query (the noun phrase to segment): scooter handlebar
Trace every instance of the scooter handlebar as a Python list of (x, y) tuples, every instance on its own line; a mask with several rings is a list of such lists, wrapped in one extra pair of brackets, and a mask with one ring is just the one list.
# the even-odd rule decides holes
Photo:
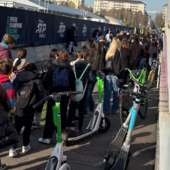
[(120, 90), (124, 93), (127, 93), (132, 95), (137, 96), (141, 95), (141, 97), (149, 99), (156, 101), (158, 101), (158, 99), (154, 97), (151, 97), (151, 95), (140, 94), (136, 92), (126, 90), (122, 89)]
[(34, 105), (33, 106), (34, 110), (35, 109), (39, 106), (43, 104), (47, 101), (51, 99), (51, 96), (48, 96), (44, 98)]
[(64, 96), (72, 96), (73, 94), (73, 96), (77, 94), (83, 94), (83, 92), (77, 91), (67, 91), (65, 92), (53, 93), (50, 95), (44, 98), (34, 105), (33, 106), (34, 109), (41, 105), (45, 103), (46, 101), (51, 100), (57, 101), (60, 100), (61, 97)]

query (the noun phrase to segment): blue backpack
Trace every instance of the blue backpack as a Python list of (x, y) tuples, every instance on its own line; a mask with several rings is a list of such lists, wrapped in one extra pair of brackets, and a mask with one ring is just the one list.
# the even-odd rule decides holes
[(68, 87), (69, 85), (69, 76), (68, 69), (62, 69), (58, 67), (56, 67), (53, 73), (53, 79), (52, 80), (54, 88), (56, 86), (61, 86)]

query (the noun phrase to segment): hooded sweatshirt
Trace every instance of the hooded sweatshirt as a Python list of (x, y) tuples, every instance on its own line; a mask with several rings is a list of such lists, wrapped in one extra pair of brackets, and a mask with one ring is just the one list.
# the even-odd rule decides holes
[[(23, 108), (22, 104), (19, 104), (23, 102), (24, 98), (24, 95), (22, 100), (22, 95), (19, 99), (23, 101), (18, 101), (17, 96), (16, 94), (16, 97), (15, 104), (17, 101), (17, 110), (15, 115), (19, 115), (17, 116), (23, 115), (27, 115), (29, 114), (30, 116), (34, 114), (35, 110), (32, 107), (32, 105), (44, 98), (44, 90), (43, 85), (41, 81), (38, 76), (34, 73), (30, 71), (23, 71), (19, 73), (18, 73), (15, 80), (14, 81), (14, 86), (17, 94), (17, 92), (17, 90), (20, 85), (28, 83), (30, 84), (34, 84), (35, 90), (34, 88), (35, 92), (34, 95), (32, 97), (29, 101), (29, 106), (26, 106), (26, 108)], [(42, 110), (42, 106), (37, 108), (39, 109), (35, 109), (40, 112)]]
[[(74, 74), (71, 68), (70, 63), (68, 60), (64, 61), (58, 60), (60, 59), (54, 59), (52, 63), (47, 72), (46, 77), (45, 75), (44, 86), (45, 90), (50, 90), (50, 93), (55, 92), (69, 91), (70, 90), (74, 91), (75, 89), (75, 79)], [(53, 82), (52, 81), (53, 77), (53, 73), (56, 67), (59, 67), (61, 69), (68, 69), (69, 79), (69, 87), (54, 87), (52, 86)]]
[(14, 102), (15, 92), (14, 87), (7, 76), (0, 74), (0, 81), (6, 90), (10, 100), (11, 104), (11, 109), (9, 113), (13, 114), (16, 110), (16, 105), (15, 107)]
[(0, 45), (0, 59), (5, 58), (11, 58), (9, 59), (13, 58), (11, 56), (11, 52), (7, 44), (5, 44), (1, 42)]

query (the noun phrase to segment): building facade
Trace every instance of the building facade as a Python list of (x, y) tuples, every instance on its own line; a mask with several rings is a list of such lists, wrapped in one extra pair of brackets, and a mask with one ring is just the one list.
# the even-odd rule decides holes
[(61, 2), (67, 2), (67, 0), (51, 0), (49, 1), (58, 5), (60, 5)]
[(163, 15), (163, 20), (165, 20), (167, 8), (168, 4), (166, 4), (165, 6), (164, 4)]
[(126, 0), (128, 1), (120, 0), (95, 0), (94, 3), (94, 7), (93, 11), (94, 13), (99, 12), (103, 9), (104, 10), (108, 11), (114, 8), (115, 9), (119, 10), (119, 9), (123, 8), (127, 9), (131, 9), (134, 12), (142, 11), (143, 14), (145, 14), (145, 12), (146, 4), (140, 1), (130, 1)]

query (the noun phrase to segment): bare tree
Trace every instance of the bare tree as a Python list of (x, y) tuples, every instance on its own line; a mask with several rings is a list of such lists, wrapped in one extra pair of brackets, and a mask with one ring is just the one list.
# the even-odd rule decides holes
[(163, 22), (163, 13), (158, 13), (155, 19), (155, 26), (158, 28), (160, 28)]

